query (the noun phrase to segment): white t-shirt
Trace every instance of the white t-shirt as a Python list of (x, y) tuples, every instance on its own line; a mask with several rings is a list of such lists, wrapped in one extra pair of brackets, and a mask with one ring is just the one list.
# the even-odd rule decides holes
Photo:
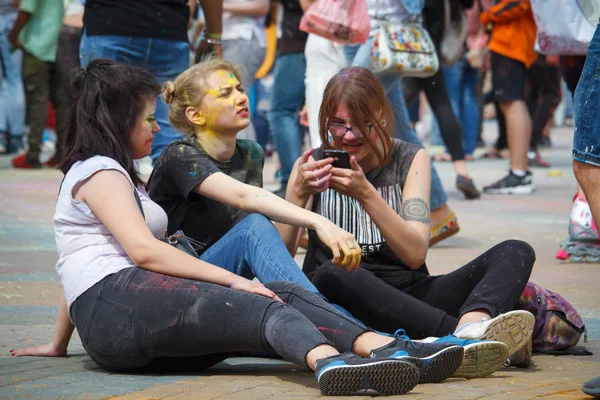
[[(81, 294), (107, 276), (123, 269), (136, 266), (115, 237), (93, 213), (86, 203), (75, 200), (72, 196), (72, 190), (80, 182), (84, 181), (101, 170), (118, 170), (130, 181), (133, 191), (134, 185), (126, 171), (113, 159), (102, 156), (95, 156), (82, 162), (77, 162), (71, 167), (62, 183), (57, 202), (54, 218), (55, 237), (59, 258), (56, 268), (62, 282), (69, 312), (72, 304)], [(156, 238), (164, 238), (167, 227), (167, 215), (161, 207), (150, 200), (145, 190), (140, 187), (136, 189), (141, 200), (148, 226)], [(119, 207), (117, 203), (112, 207)]]

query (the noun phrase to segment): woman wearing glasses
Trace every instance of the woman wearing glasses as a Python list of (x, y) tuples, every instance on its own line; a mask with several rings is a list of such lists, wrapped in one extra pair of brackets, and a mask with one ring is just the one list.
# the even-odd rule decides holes
[[(529, 278), (535, 259), (534, 251), (526, 242), (511, 240), (500, 243), (466, 265), (446, 275), (430, 276), (425, 261), (429, 243), (431, 166), (428, 155), (421, 147), (393, 138), (393, 112), (380, 81), (367, 68), (353, 67), (343, 69), (330, 80), (325, 90), (319, 114), (320, 133), (323, 147), (305, 153), (293, 169), (286, 200), (320, 214), (354, 235), (362, 252), (360, 268), (349, 273), (330, 264), (330, 251), (313, 232), (309, 232), (309, 242), (303, 270), (321, 292), (334, 303), (339, 304), (372, 328), (384, 331), (401, 326), (412, 337), (444, 336), (453, 332), (461, 339), (489, 339), (505, 342), (511, 355), (523, 347), (531, 336), (534, 320), (531, 314), (521, 311), (512, 311)], [(324, 156), (331, 149), (346, 151), (350, 156), (350, 168), (333, 168), (331, 159)], [(293, 243), (297, 231), (283, 237), (287, 244)], [(465, 358), (470, 350), (465, 347)]]

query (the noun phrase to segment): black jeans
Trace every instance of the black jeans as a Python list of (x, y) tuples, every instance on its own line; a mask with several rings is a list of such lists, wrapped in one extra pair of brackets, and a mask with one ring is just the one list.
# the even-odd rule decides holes
[(85, 349), (100, 367), (114, 371), (136, 370), (149, 366), (154, 360), (177, 357), (194, 357), (202, 369), (225, 358), (225, 354), (236, 352), (275, 352), (287, 360), (305, 366), (307, 353), (318, 345), (330, 344), (341, 352), (351, 351), (356, 338), (368, 330), (333, 308), (320, 297), (295, 283), (278, 281), (265, 284), (287, 304), (264, 297), (213, 284), (168, 276), (137, 268), (129, 268), (108, 276), (82, 294), (71, 306), (71, 314)]
[(443, 336), (454, 332), (459, 318), (466, 313), (477, 310), (485, 310), (493, 316), (513, 310), (529, 278), (535, 259), (535, 252), (526, 242), (511, 240), (500, 243), (466, 265), (446, 275), (430, 276), (423, 272), (404, 270), (383, 270), (373, 266), (368, 270), (364, 266), (350, 273), (331, 264), (327, 263), (318, 268), (313, 277), (313, 282), (321, 292), (331, 300), (343, 306), (368, 326), (386, 332), (401, 328), (405, 329), (408, 335), (415, 338), (421, 338), (431, 336)]
[(462, 137), (462, 127), (453, 110), (448, 94), (444, 77), (440, 68), (436, 74), (427, 78), (402, 78), (402, 89), (407, 105), (410, 106), (413, 100), (417, 98), (422, 89), (425, 93), (428, 101), (438, 121), (442, 137), (453, 161), (457, 161), (464, 160), (464, 151)]
[(548, 65), (544, 58), (540, 55), (540, 59), (533, 64), (528, 71), (528, 104), (532, 118), (532, 132), (530, 146), (533, 151), (537, 150), (537, 146), (543, 135), (543, 130), (547, 123), (552, 117), (556, 108), (560, 102), (562, 97), (561, 88), (561, 78), (558, 66)]

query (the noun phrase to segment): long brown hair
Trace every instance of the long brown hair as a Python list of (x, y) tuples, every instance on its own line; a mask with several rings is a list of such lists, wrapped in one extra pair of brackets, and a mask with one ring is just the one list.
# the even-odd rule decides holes
[(358, 67), (349, 67), (342, 69), (330, 79), (324, 92), (319, 114), (319, 131), (324, 148), (332, 148), (329, 138), (327, 124), (330, 118), (334, 117), (339, 105), (343, 104), (351, 116), (353, 125), (361, 132), (368, 132), (367, 124), (372, 124), (380, 139), (383, 144), (383, 152), (376, 146), (367, 134), (362, 139), (379, 160), (379, 167), (387, 164), (391, 158), (393, 123), (393, 112), (382, 85), (376, 76), (369, 69)]
[(72, 82), (75, 95), (66, 134), (66, 157), (58, 167), (65, 175), (75, 162), (82, 161), (97, 155), (109, 157), (115, 160), (126, 170), (133, 182), (137, 185), (142, 183), (134, 167), (130, 138), (138, 117), (143, 112), (145, 99), (156, 96), (160, 93), (160, 85), (149, 70), (118, 63), (107, 59), (94, 59), (82, 70), (77, 73)]

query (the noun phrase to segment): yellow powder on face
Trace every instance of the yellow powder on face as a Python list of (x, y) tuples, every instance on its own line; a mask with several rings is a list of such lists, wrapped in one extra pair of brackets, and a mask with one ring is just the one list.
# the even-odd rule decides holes
[(209, 88), (205, 89), (204, 88), (205, 93), (212, 96), (217, 97), (221, 94), (220, 93), (219, 90), (211, 89), (207, 89)]

